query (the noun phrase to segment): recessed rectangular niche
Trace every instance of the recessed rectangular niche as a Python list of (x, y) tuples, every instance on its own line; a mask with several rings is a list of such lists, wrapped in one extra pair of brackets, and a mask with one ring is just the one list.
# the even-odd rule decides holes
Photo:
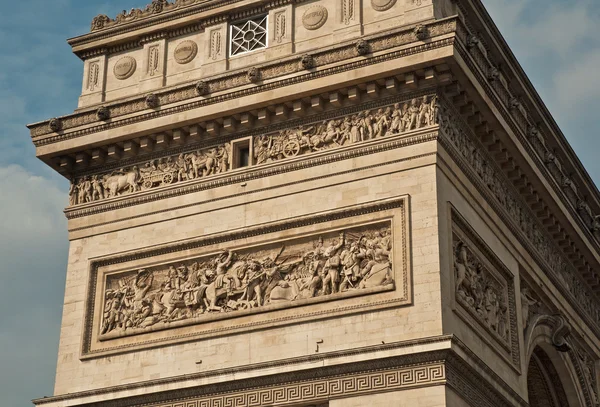
[(252, 161), (252, 148), (251, 137), (232, 141), (232, 155), (231, 168), (234, 169), (247, 167), (253, 164)]
[(140, 349), (206, 337), (211, 337), (310, 321), (366, 311), (410, 304), (407, 210), (407, 197), (400, 197), (332, 211), (308, 215), (199, 238), (194, 240), (91, 260), (91, 265), (82, 359), (121, 353), (126, 349)]

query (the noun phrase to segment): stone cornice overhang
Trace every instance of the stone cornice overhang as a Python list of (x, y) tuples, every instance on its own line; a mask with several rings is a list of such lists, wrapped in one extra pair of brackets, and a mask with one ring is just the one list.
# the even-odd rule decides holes
[(69, 39), (68, 43), (72, 46), (74, 53), (83, 59), (98, 52), (104, 52), (106, 49), (124, 44), (138, 41), (162, 31), (192, 30), (194, 31), (201, 30), (206, 26), (224, 21), (242, 18), (247, 14), (253, 14), (263, 12), (271, 8), (289, 3), (293, 0), (179, 0), (165, 7), (162, 11), (151, 13), (147, 12), (139, 17), (119, 23), (114, 21), (108, 23), (104, 28), (98, 29), (86, 34)]
[(501, 71), (509, 81), (509, 88), (513, 96), (517, 97), (526, 112), (530, 126), (537, 128), (545, 137), (551, 151), (562, 161), (563, 168), (568, 168), (565, 173), (578, 187), (585, 189), (581, 195), (585, 197), (594, 214), (600, 214), (600, 192), (575, 153), (544, 103), (485, 8), (481, 0), (462, 0), (458, 3), (465, 15), (467, 22), (471, 29), (484, 39), (488, 53), (496, 62), (497, 67), (501, 67)]
[[(296, 391), (298, 385), (306, 386), (305, 390), (321, 388), (325, 390), (302, 393), (279, 401), (278, 405), (290, 405), (300, 401), (325, 401), (355, 395), (441, 385), (447, 385), (475, 405), (492, 407), (527, 406), (526, 401), (455, 336), (447, 335), (406, 341), (386, 343), (352, 349), (310, 354), (305, 356), (202, 372), (44, 398), (32, 400), (37, 406), (58, 407), (92, 406), (101, 407), (163, 406), (167, 403), (190, 402), (221, 397), (226, 394), (240, 400), (247, 400), (264, 389), (276, 389), (281, 395)], [(339, 389), (331, 382), (360, 380), (364, 387)], [(402, 369), (405, 380), (389, 382), (382, 375)], [(252, 406), (272, 404), (253, 399)], [(273, 374), (273, 369), (277, 369), (281, 373)], [(315, 363), (322, 367), (315, 368)]]
[[(39, 151), (39, 147), (62, 142), (151, 119), (175, 114), (179, 112), (226, 101), (324, 77), (387, 61), (404, 57), (451, 45), (459, 22), (457, 17), (446, 19), (433, 21), (425, 25), (430, 37), (422, 41), (418, 39), (414, 31), (415, 26), (411, 25), (363, 37), (371, 44), (372, 53), (364, 57), (359, 56), (355, 49), (355, 41), (346, 41), (333, 46), (313, 50), (309, 53), (315, 58), (316, 68), (309, 70), (303, 69), (300, 60), (302, 56), (298, 55), (258, 65), (263, 80), (256, 85), (246, 79), (246, 69), (232, 71), (202, 79), (209, 87), (209, 96), (198, 96), (195, 90), (196, 81), (154, 92), (161, 102), (158, 109), (149, 109), (145, 104), (146, 93), (105, 104), (110, 111), (110, 120), (105, 122), (98, 119), (96, 113), (99, 105), (57, 118), (62, 123), (59, 131), (51, 130), (52, 119), (28, 125), (34, 145), (38, 148), (38, 157), (51, 165), (48, 160), (51, 156)], [(63, 150), (74, 150), (73, 142)]]

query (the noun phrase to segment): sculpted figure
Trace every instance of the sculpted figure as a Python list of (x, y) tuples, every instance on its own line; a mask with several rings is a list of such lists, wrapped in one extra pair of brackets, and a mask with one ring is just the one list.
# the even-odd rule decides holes
[(416, 99), (412, 99), (408, 110), (409, 118), (408, 123), (406, 129), (407, 131), (412, 130), (418, 128), (419, 118), (419, 114), (420, 110), (418, 104), (418, 100)]
[(269, 161), (271, 155), (270, 153), (272, 146), (272, 137), (267, 135), (261, 135), (255, 138), (254, 151), (254, 157), (257, 164), (261, 164)]
[(401, 109), (400, 104), (396, 103), (391, 114), (391, 121), (389, 127), (389, 131), (393, 134), (401, 133), (403, 131), (402, 118), (402, 113)]
[(361, 134), (359, 125), (361, 120), (360, 115), (353, 115), (350, 124), (350, 141), (351, 143), (355, 143), (361, 141), (362, 141), (362, 136)]
[(429, 126), (432, 124), (431, 121), (431, 111), (430, 106), (427, 100), (427, 96), (424, 96), (419, 109), (419, 116), (417, 122), (417, 128), (419, 128), (425, 126)]
[(600, 216), (595, 216), (593, 219), (591, 227), (592, 232), (596, 239), (600, 240)]
[(219, 147), (218, 156), (219, 163), (218, 166), (218, 173), (222, 173), (227, 171), (229, 166), (229, 162), (231, 153), (231, 147), (230, 143), (225, 143), (223, 146)]
[(340, 285), (340, 291), (342, 292), (346, 291), (350, 288), (354, 288), (360, 274), (360, 262), (366, 257), (366, 253), (361, 251), (357, 243), (352, 243), (348, 249), (342, 252), (341, 257), (343, 280)]
[(454, 264), (456, 275), (456, 285), (455, 289), (457, 293), (462, 290), (462, 286), (467, 276), (467, 253), (466, 246), (460, 242), (456, 250)]
[(325, 295), (338, 292), (339, 284), (339, 268), (341, 263), (339, 251), (345, 244), (345, 236), (343, 232), (340, 234), (338, 242), (333, 241), (329, 247), (325, 250), (324, 255), (327, 259), (323, 268), (323, 290)]
[(187, 162), (183, 154), (179, 154), (179, 155), (175, 163), (176, 164), (177, 172), (177, 176), (178, 182), (180, 182), (187, 178), (188, 169)]
[(363, 115), (362, 122), (362, 139), (365, 140), (369, 140), (375, 137), (375, 127), (373, 121), (373, 117), (369, 111), (365, 111)]
[(70, 183), (69, 192), (69, 206), (78, 205), (77, 186), (75, 182), (74, 179), (71, 179)]
[[(226, 251), (219, 255), (216, 260), (215, 263), (216, 276), (215, 285), (216, 288), (221, 288), (226, 285), (230, 290), (234, 288), (238, 288), (240, 284), (239, 280), (237, 280), (237, 276), (234, 277), (227, 274), (228, 269), (232, 262), (234, 255), (233, 251)], [(232, 277), (235, 281), (235, 285), (231, 285), (231, 281)]]
[(98, 200), (103, 199), (105, 198), (104, 194), (104, 190), (102, 182), (98, 177), (99, 176), (95, 175), (92, 178), (91, 184), (92, 188), (92, 200)]
[(429, 121), (430, 125), (437, 124), (438, 120), (439, 112), (440, 105), (439, 107), (439, 101), (437, 95), (433, 95), (430, 104), (430, 114)]
[(389, 127), (388, 112), (390, 111), (384, 111), (383, 109), (379, 109), (377, 113), (377, 120), (375, 126), (375, 137), (380, 138), (378, 137), (383, 137), (387, 131)]
[(410, 109), (408, 103), (405, 103), (402, 108), (402, 119), (401, 132), (404, 132), (409, 130), (410, 122), (410, 116), (411, 118)]

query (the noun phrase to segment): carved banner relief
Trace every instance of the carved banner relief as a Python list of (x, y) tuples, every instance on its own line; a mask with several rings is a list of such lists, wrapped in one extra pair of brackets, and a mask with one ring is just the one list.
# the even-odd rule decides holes
[(452, 226), (451, 230), (452, 244), (452, 268), (454, 276), (455, 310), (460, 317), (471, 326), (487, 343), (518, 370), (520, 367), (520, 361), (516, 320), (516, 305), (514, 285), (512, 273), (508, 270), (458, 213), (455, 209), (451, 207)]
[[(139, 342), (138, 335), (153, 334), (194, 325), (192, 332), (231, 330), (248, 327), (248, 317), (256, 324), (256, 316), (265, 324), (273, 325), (271, 319), (284, 320), (281, 316), (269, 316), (268, 310), (283, 312), (292, 307), (301, 309), (285, 313), (287, 319), (301, 318), (307, 306), (312, 316), (344, 311), (344, 305), (328, 304), (332, 301), (343, 300), (353, 309), (372, 306), (378, 301), (356, 298), (389, 292), (394, 300), (406, 303), (409, 297), (406, 250), (405, 201), (398, 198), (392, 201), (368, 205), (290, 221), (269, 227), (251, 228), (218, 237), (204, 238), (177, 248), (166, 247), (139, 254), (107, 259), (93, 263), (89, 302), (87, 347), (111, 347), (111, 340), (129, 338), (132, 344)], [(160, 337), (166, 339), (174, 335), (163, 332)], [(323, 302), (314, 310), (310, 305)], [(350, 216), (354, 226), (348, 226)]]

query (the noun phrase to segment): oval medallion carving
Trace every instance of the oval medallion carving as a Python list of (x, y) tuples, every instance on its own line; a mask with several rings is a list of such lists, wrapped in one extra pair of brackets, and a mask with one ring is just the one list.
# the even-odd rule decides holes
[(126, 79), (132, 76), (136, 69), (136, 61), (133, 57), (127, 56), (118, 60), (115, 65), (113, 70), (114, 74), (117, 79), (122, 80)]
[(302, 17), (302, 22), (305, 28), (309, 30), (314, 30), (318, 29), (324, 25), (327, 20), (328, 16), (328, 12), (326, 8), (320, 5), (316, 5), (307, 9), (304, 13)]
[(371, 4), (373, 9), (377, 11), (384, 11), (388, 10), (394, 6), (397, 0), (371, 0)]
[(195, 41), (187, 40), (182, 42), (175, 48), (174, 53), (174, 57), (177, 63), (182, 64), (186, 64), (192, 61), (196, 56), (198, 51), (198, 47)]

